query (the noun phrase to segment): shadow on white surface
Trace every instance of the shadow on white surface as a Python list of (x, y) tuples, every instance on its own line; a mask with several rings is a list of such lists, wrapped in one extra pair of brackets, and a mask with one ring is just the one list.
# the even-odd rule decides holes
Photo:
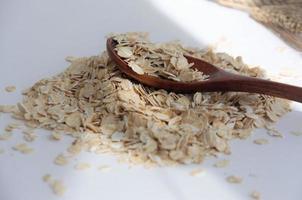
[[(33, 155), (23, 156), (11, 151), (11, 146), (22, 141), (21, 134), (15, 134), (13, 139), (7, 142), (0, 142), (0, 146), (4, 146), (7, 151), (4, 155), (0, 155), (0, 200), (38, 200), (57, 199), (40, 177), (49, 172), (55, 177), (63, 179), (68, 189), (65, 195), (61, 199), (72, 200), (123, 199), (161, 199), (166, 200), (203, 199), (208, 200), (249, 199), (248, 194), (253, 190), (258, 190), (263, 193), (264, 199), (298, 199), (302, 195), (300, 190), (302, 175), (298, 170), (302, 168), (301, 157), (297, 152), (302, 152), (301, 138), (289, 135), (289, 130), (302, 128), (299, 121), (302, 117), (301, 111), (295, 111), (283, 118), (277, 126), (286, 135), (284, 139), (270, 138), (270, 144), (260, 147), (252, 144), (253, 138), (266, 137), (264, 130), (257, 130), (252, 137), (244, 141), (232, 141), (233, 154), (229, 156), (220, 156), (231, 160), (231, 167), (224, 169), (216, 169), (211, 166), (216, 159), (210, 158), (202, 165), (181, 166), (172, 168), (168, 167), (147, 170), (140, 167), (128, 169), (126, 165), (118, 164), (113, 157), (106, 155), (102, 156), (84, 153), (77, 159), (89, 162), (94, 165), (109, 164), (113, 167), (112, 172), (106, 173), (100, 173), (95, 168), (81, 172), (73, 171), (74, 160), (66, 167), (55, 166), (52, 163), (55, 156), (65, 150), (66, 146), (71, 142), (71, 138), (65, 137), (63, 141), (57, 143), (49, 142), (46, 131), (39, 130), (39, 139), (31, 145), (37, 150)], [(108, 1), (89, 0), (85, 1), (40, 1), (36, 0), (22, 1), (13, 0), (0, 3), (0, 67), (0, 87), (13, 84), (17, 86), (18, 92), (14, 94), (1, 93), (0, 104), (14, 104), (21, 99), (20, 90), (28, 87), (41, 78), (48, 77), (64, 70), (67, 64), (63, 60), (66, 55), (82, 56), (94, 55), (105, 49), (105, 35), (110, 32), (147, 31), (155, 41), (165, 41), (173, 39), (180, 39), (186, 44), (198, 47), (215, 42), (222, 36), (227, 35), (234, 43), (227, 50), (235, 54), (241, 54), (249, 61), (270, 66), (279, 63), (291, 64), (297, 61), (296, 54), (290, 51), (285, 55), (281, 55), (272, 62), (263, 55), (276, 47), (265, 40), (265, 47), (257, 52), (255, 47), (249, 43), (254, 42), (252, 37), (248, 35), (246, 39), (231, 34), (234, 30), (247, 34), (244, 30), (236, 30), (236, 24), (227, 24), (224, 28), (221, 22), (225, 9), (205, 1), (189, 1), (186, 5), (180, 1), (136, 0), (126, 1), (122, 0)], [(233, 15), (230, 11), (226, 11), (226, 19), (234, 19), (237, 24), (250, 23), (249, 19), (237, 12)], [(225, 182), (225, 177), (233, 174), (245, 177), (242, 185), (231, 185)], [(205, 168), (207, 172), (204, 177), (190, 177), (188, 172), (198, 167)], [(2, 115), (0, 119), (1, 128), (5, 126), (10, 120), (8, 116)], [(266, 40), (271, 38), (265, 34), (255, 33), (255, 38)], [(239, 48), (238, 44), (247, 45), (251, 50)], [(218, 16), (218, 20), (210, 17)], [(256, 29), (252, 21), (251, 26)], [(246, 26), (248, 32), (252, 30)]]

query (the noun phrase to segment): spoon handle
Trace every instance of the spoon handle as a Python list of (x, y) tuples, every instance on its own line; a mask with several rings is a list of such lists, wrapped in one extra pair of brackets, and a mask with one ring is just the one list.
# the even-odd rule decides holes
[(217, 86), (219, 85), (219, 90), (224, 91), (232, 91), (245, 92), (265, 94), (268, 95), (287, 99), (295, 101), (300, 102), (302, 103), (302, 87), (299, 87), (281, 83), (255, 78), (242, 76), (238, 75), (230, 74), (228, 76), (216, 81), (223, 83), (223, 84), (217, 84)]

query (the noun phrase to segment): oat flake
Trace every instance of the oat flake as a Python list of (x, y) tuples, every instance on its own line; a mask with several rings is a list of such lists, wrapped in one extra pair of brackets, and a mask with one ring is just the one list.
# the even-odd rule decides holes
[(24, 133), (23, 137), (25, 141), (29, 142), (33, 142), (37, 137), (37, 136), (34, 132), (30, 132), (28, 133)]
[(199, 168), (197, 169), (195, 169), (190, 172), (190, 175), (195, 177), (199, 177), (205, 174), (207, 172), (203, 169)]
[(62, 196), (66, 191), (66, 187), (63, 183), (63, 181), (59, 180), (53, 180), (51, 184), (50, 185), (52, 189), (53, 193), (59, 196)]
[(61, 154), (57, 156), (54, 161), (55, 164), (63, 166), (63, 165), (67, 165), (69, 162), (67, 158), (67, 157), (62, 154)]
[(231, 175), (233, 176), (228, 176), (226, 179), (227, 182), (235, 184), (239, 184), (242, 183), (243, 180), (242, 177)]
[(259, 145), (268, 144), (269, 143), (267, 139), (263, 138), (258, 138), (260, 139), (256, 139), (255, 138), (254, 143)]
[(111, 169), (112, 168), (108, 165), (100, 165), (97, 169), (102, 172), (109, 172)]
[(53, 140), (57, 141), (61, 140), (62, 136), (61, 133), (57, 132), (52, 132), (50, 138)]
[(257, 191), (253, 191), (252, 193), (251, 191), (250, 197), (255, 200), (260, 200), (261, 198), (261, 193)]
[(230, 162), (229, 160), (221, 160), (217, 162), (212, 166), (219, 168), (223, 168), (228, 166)]
[(17, 89), (16, 88), (15, 86), (7, 86), (6, 88), (5, 86), (5, 91), (8, 92), (13, 92)]
[(10, 132), (5, 132), (0, 135), (0, 140), (7, 140), (11, 138), (12, 137), (12, 133)]
[(290, 133), (295, 136), (302, 136), (302, 131), (291, 131)]
[(92, 166), (88, 163), (77, 163), (74, 167), (74, 169), (79, 170), (85, 170), (90, 168)]
[(28, 144), (24, 143), (19, 143), (21, 144), (18, 144), (12, 147), (13, 150), (19, 151), (19, 152), (24, 154), (28, 154), (33, 152), (33, 149), (30, 147), (26, 145)]
[(44, 182), (48, 182), (48, 183), (52, 180), (52, 176), (49, 174), (45, 174), (42, 178)]

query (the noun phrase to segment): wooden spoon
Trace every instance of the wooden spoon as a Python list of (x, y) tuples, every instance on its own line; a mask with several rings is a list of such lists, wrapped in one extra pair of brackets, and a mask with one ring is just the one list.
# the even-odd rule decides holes
[(123, 59), (117, 55), (115, 48), (117, 42), (112, 38), (107, 39), (107, 50), (110, 57), (117, 65), (121, 71), (130, 77), (145, 85), (159, 89), (164, 89), (169, 91), (186, 93), (201, 92), (216, 92), (220, 91), (224, 92), (229, 91), (257, 93), (293, 100), (298, 102), (302, 102), (302, 87), (299, 87), (281, 83), (250, 77), (239, 75), (224, 71), (223, 69), (216, 67), (209, 63), (199, 59), (189, 56), (185, 56), (188, 60), (189, 63), (195, 63), (192, 67), (200, 71), (209, 76), (208, 80), (191, 82), (179, 82), (160, 78), (148, 75), (140, 75), (133, 71)]

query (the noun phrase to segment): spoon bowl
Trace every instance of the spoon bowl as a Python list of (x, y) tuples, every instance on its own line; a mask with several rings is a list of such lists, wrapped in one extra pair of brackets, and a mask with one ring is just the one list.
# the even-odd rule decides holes
[(109, 56), (117, 65), (122, 72), (131, 78), (145, 85), (158, 89), (164, 89), (169, 91), (185, 93), (204, 92), (228, 92), (226, 91), (257, 93), (293, 100), (298, 102), (302, 102), (302, 88), (300, 87), (257, 78), (239, 75), (228, 72), (209, 63), (200, 59), (185, 55), (189, 63), (193, 63), (192, 67), (200, 71), (209, 76), (209, 78), (202, 81), (184, 82), (180, 82), (147, 75), (141, 75), (136, 73), (129, 67), (127, 62), (118, 55), (115, 49), (117, 42), (112, 38), (108, 38), (107, 43), (107, 49)]

